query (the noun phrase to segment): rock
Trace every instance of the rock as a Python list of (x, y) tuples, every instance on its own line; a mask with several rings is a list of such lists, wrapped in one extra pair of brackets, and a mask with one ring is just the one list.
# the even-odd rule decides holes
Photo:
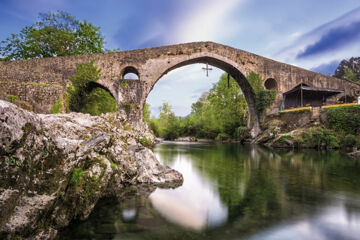
[(102, 197), (120, 191), (126, 185), (134, 185), (142, 183), (155, 184), (159, 186), (177, 186), (182, 184), (183, 179), (180, 173), (160, 164), (151, 150), (141, 144), (141, 139), (145, 138), (154, 143), (155, 139), (148, 129), (146, 124), (128, 122), (126, 116), (119, 113), (111, 113), (99, 116), (92, 116), (88, 114), (76, 113), (51, 115), (37, 114), (23, 110), (12, 104), (4, 101), (0, 101), (0, 232), (0, 238), (9, 239), (13, 237), (19, 237), (31, 239), (50, 239), (56, 237), (57, 230), (68, 225), (71, 220), (87, 218), (97, 202)]
[(353, 152), (347, 154), (350, 155), (348, 156), (355, 158), (360, 159), (360, 150), (356, 151)]

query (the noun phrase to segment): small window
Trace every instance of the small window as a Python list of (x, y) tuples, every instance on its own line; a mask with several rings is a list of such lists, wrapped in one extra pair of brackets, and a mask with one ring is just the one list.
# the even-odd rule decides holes
[(136, 68), (130, 66), (126, 67), (123, 71), (122, 75), (122, 79), (134, 80), (138, 80), (140, 79), (139, 77), (139, 73)]
[(277, 90), (277, 83), (275, 79), (271, 78), (270, 78), (266, 80), (264, 84), (264, 87), (268, 90)]

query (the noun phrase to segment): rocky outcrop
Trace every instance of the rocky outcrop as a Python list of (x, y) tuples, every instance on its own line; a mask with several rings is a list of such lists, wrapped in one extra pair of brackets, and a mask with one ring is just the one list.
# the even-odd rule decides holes
[(360, 150), (355, 151), (347, 154), (350, 155), (348, 156), (355, 158), (360, 159)]
[(183, 180), (181, 174), (159, 163), (151, 150), (143, 145), (144, 142), (154, 141), (154, 137), (148, 130), (146, 125), (141, 123), (133, 124), (127, 121), (127, 117), (118, 113), (113, 113), (99, 116), (77, 113), (50, 115), (39, 115), (23, 110), (12, 104), (4, 101), (0, 101), (0, 232), (0, 238), (9, 239), (13, 237), (18, 237), (32, 239), (45, 239), (55, 237), (58, 229), (67, 226), (71, 220), (87, 218), (100, 198), (118, 191), (127, 185), (143, 183), (149, 183), (161, 185), (172, 184), (172, 186), (181, 185)]

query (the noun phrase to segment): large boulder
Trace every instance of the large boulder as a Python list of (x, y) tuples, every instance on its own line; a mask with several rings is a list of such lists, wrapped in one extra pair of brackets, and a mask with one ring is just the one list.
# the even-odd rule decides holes
[(87, 218), (99, 199), (104, 196), (120, 190), (126, 185), (145, 183), (176, 186), (182, 184), (183, 179), (180, 173), (160, 164), (157, 160), (152, 150), (142, 145), (143, 139), (154, 142), (154, 138), (145, 124), (128, 122), (126, 116), (116, 113), (111, 113), (99, 116), (77, 113), (51, 115), (35, 114), (22, 109), (13, 104), (0, 100), (0, 239), (8, 239), (18, 237), (33, 239), (43, 239), (55, 237), (58, 229), (68, 225), (71, 220)]

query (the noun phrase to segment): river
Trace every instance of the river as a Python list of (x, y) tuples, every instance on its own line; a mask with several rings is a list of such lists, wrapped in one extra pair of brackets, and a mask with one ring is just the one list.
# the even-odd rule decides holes
[(159, 160), (163, 163), (181, 172), (184, 177), (183, 185), (175, 189), (163, 189), (150, 186), (130, 187), (123, 191), (121, 196), (103, 199), (98, 203), (87, 221), (73, 223), (60, 234), (60, 239), (292, 239), (360, 239), (360, 161), (349, 158), (341, 151), (292, 150), (272, 150), (250, 145), (210, 143), (168, 143), (158, 144), (154, 150)]

